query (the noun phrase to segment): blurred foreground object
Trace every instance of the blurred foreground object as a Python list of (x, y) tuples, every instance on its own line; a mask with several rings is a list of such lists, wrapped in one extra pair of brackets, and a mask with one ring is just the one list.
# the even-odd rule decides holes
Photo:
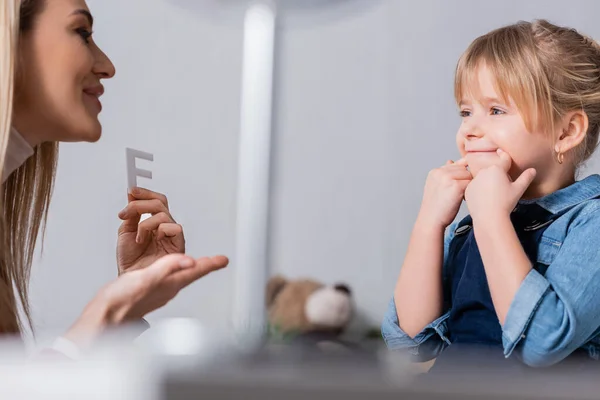
[(180, 318), (158, 321), (133, 343), (130, 332), (121, 329), (110, 332), (90, 353), (86, 353), (81, 361), (73, 362), (58, 358), (25, 359), (17, 343), (0, 342), (0, 398), (25, 400), (52, 399), (132, 400), (243, 399), (291, 399), (330, 400), (336, 398), (348, 400), (369, 398), (384, 399), (467, 399), (562, 399), (566, 400), (597, 399), (600, 392), (600, 381), (597, 373), (568, 370), (532, 370), (532, 374), (514, 374), (499, 366), (470, 358), (466, 364), (457, 360), (457, 369), (428, 380), (428, 375), (415, 375), (412, 364), (400, 353), (381, 348), (366, 352), (326, 353), (302, 346), (265, 346), (251, 353), (236, 350), (234, 333), (214, 331), (197, 320)]

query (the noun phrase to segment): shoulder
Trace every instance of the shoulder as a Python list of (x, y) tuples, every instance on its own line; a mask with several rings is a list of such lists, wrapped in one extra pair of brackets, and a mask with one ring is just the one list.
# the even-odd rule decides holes
[(557, 245), (565, 243), (567, 241), (576, 247), (580, 249), (585, 246), (595, 246), (596, 242), (600, 248), (600, 198), (594, 198), (582, 202), (573, 207), (554, 221), (543, 234), (543, 238), (550, 239)]
[(595, 198), (584, 201), (580, 203), (568, 212), (567, 212), (565, 216), (569, 223), (569, 230), (584, 226), (588, 227), (591, 226), (596, 226), (600, 229), (600, 198)]

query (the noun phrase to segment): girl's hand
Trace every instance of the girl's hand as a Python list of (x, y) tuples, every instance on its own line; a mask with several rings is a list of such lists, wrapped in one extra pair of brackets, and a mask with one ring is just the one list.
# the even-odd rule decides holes
[[(117, 253), (118, 274), (146, 267), (165, 255), (176, 253), (185, 253), (185, 241), (182, 226), (176, 223), (170, 213), (168, 201), (165, 195), (141, 188), (134, 188), (128, 196), (130, 202), (119, 214), (119, 218), (123, 220), (118, 232)], [(151, 214), (152, 216), (140, 223), (141, 214)]]
[(438, 227), (445, 229), (453, 221), (457, 214), (463, 199), (465, 191), (472, 179), (472, 174), (467, 170), (467, 161), (463, 158), (456, 162), (448, 161), (444, 166), (430, 171), (425, 186), (423, 198), (419, 215), (419, 221), (426, 221), (426, 225)]
[(489, 218), (495, 216), (509, 217), (512, 211), (529, 186), (536, 176), (536, 170), (532, 168), (525, 171), (513, 182), (508, 174), (513, 161), (508, 154), (499, 149), (498, 154), (501, 160), (500, 164), (491, 166), (480, 171), (468, 186), (465, 193), (465, 198), (470, 213), (474, 221), (483, 218)]

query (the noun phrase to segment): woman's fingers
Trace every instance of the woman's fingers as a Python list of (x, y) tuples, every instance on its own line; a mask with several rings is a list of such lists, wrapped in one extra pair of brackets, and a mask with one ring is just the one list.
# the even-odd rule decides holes
[(171, 238), (179, 235), (183, 235), (183, 228), (180, 224), (172, 223), (163, 223), (158, 226), (157, 231), (157, 240), (161, 240), (167, 237)]
[[(159, 259), (146, 268), (125, 273), (104, 288), (88, 307), (92, 311), (99, 309), (99, 317), (105, 316), (104, 324), (119, 324), (127, 320), (138, 319), (166, 304), (177, 295), (179, 291), (193, 282), (212, 272), (225, 267), (228, 263), (228, 258), (221, 256), (194, 259), (184, 254), (169, 254)], [(112, 310), (109, 316), (104, 315), (107, 307)]]
[[(157, 235), (159, 240), (167, 236), (171, 237), (183, 233), (183, 228), (174, 222), (171, 216), (165, 212), (161, 212), (146, 219), (138, 225), (138, 231), (136, 239), (136, 243), (142, 243), (150, 232), (158, 230)], [(161, 229), (160, 229), (162, 225), (166, 225)]]
[(138, 218), (144, 214), (150, 214), (154, 215), (160, 213), (166, 213), (172, 219), (168, 208), (160, 200), (156, 199), (150, 200), (135, 200), (129, 203), (118, 215), (120, 219), (124, 220), (134, 218)]
[(167, 197), (164, 194), (156, 192), (144, 188), (136, 187), (132, 188), (129, 194), (134, 200), (157, 200), (164, 204), (167, 209), (169, 208), (168, 201)]
[(160, 285), (160, 282), (177, 272), (183, 269), (189, 269), (196, 266), (196, 260), (184, 254), (168, 254), (170, 255), (163, 256), (145, 269), (137, 271), (134, 271), (142, 274), (146, 274), (156, 283)]
[(227, 266), (229, 262), (228, 258), (221, 255), (210, 257), (203, 257), (198, 259), (194, 259), (184, 254), (171, 254), (162, 257), (147, 268), (143, 270), (139, 270), (139, 273), (146, 274), (152, 278), (158, 286), (167, 282), (175, 284), (180, 290), (195, 281), (212, 272), (223, 268)]
[(224, 268), (228, 265), (229, 261), (227, 257), (220, 255), (219, 256), (207, 257), (203, 257), (196, 260), (194, 266), (183, 270), (176, 271), (170, 276), (164, 279), (178, 288), (176, 290), (181, 290), (195, 281), (209, 274), (210, 273)]
[(146, 189), (137, 187), (131, 190), (128, 194), (128, 204), (119, 214), (119, 218), (128, 222), (130, 228), (137, 224), (143, 214), (155, 214), (161, 212), (167, 212), (170, 216), (168, 201), (167, 197), (163, 194)]

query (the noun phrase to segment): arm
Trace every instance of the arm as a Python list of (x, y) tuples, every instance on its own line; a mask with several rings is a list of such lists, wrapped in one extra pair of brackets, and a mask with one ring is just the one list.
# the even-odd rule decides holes
[(523, 281), (532, 269), (531, 263), (520, 243), (509, 216), (505, 215), (498, 216), (490, 215), (474, 222), (474, 233), (484, 266), (492, 299), (499, 321), (503, 326), (510, 306)]
[[(567, 236), (562, 244), (558, 253), (543, 276), (524, 262), (517, 251), (512, 250), (512, 255), (499, 253), (500, 249), (506, 249), (507, 253), (512, 246), (510, 237), (495, 245), (484, 243), (487, 262), (485, 266), (490, 288), (495, 287), (496, 296), (494, 302), (501, 310), (510, 295), (498, 296), (498, 291), (505, 290), (510, 293), (514, 290), (515, 282), (524, 274), (523, 278), (516, 291), (512, 295), (503, 323), (503, 336), (504, 352), (507, 357), (513, 353), (526, 364), (532, 366), (548, 366), (559, 362), (590, 340), (600, 327), (600, 248), (600, 206), (596, 203), (593, 208), (578, 216), (569, 228)], [(496, 271), (493, 269), (511, 271), (513, 275)]]
[[(381, 327), (383, 337), (388, 347), (393, 350), (405, 350), (417, 361), (427, 361), (434, 358), (450, 344), (446, 336), (447, 328), (445, 323), (449, 313), (442, 308), (439, 297), (433, 304), (440, 307), (437, 316), (432, 312), (432, 317), (425, 324), (420, 331), (412, 335), (407, 334), (400, 326), (396, 303), (408, 305), (407, 309), (410, 313), (410, 304), (416, 304), (420, 301), (429, 301), (420, 293), (416, 285), (410, 287), (410, 272), (402, 277), (409, 277), (405, 282), (409, 288), (416, 296), (412, 298), (399, 296), (403, 300), (391, 299)], [(440, 252), (445, 260), (457, 223), (450, 225), (443, 244), (440, 248)], [(442, 284), (442, 265), (437, 276), (429, 276), (432, 285)], [(423, 248), (431, 252), (431, 243), (427, 247), (427, 243), (422, 241)], [(418, 252), (412, 251), (412, 255), (416, 261)], [(411, 258), (407, 253), (407, 261)], [(418, 229), (414, 229), (417, 234)]]
[(183, 254), (170, 254), (159, 259), (148, 267), (128, 272), (122, 275), (112, 282), (104, 286), (86, 307), (80, 316), (63, 337), (68, 342), (81, 351), (87, 350), (106, 331), (115, 327), (122, 327), (127, 323), (131, 328), (131, 323), (142, 321), (142, 327), (145, 322), (143, 316), (162, 307), (177, 295), (179, 291), (201, 278), (217, 270), (224, 268), (228, 263), (228, 258), (221, 256), (194, 259)]
[(399, 325), (412, 339), (429, 324), (442, 315), (443, 305), (442, 274), (442, 268), (444, 253), (444, 227), (430, 224), (423, 218), (419, 217), (414, 227), (409, 243), (406, 256), (400, 272), (394, 293), (395, 306)]
[(455, 219), (464, 198), (465, 190), (473, 176), (467, 169), (466, 160), (462, 159), (455, 162), (449, 161), (443, 166), (430, 171), (426, 180), (421, 208), (412, 232), (405, 259), (394, 292), (394, 299), (391, 303), (382, 326), (382, 334), (388, 346), (395, 349), (409, 348), (413, 354), (433, 358), (449, 343), (445, 336), (447, 314), (444, 314), (444, 296), (442, 270), (444, 261), (454, 230), (453, 225), (444, 242), (444, 230)]

